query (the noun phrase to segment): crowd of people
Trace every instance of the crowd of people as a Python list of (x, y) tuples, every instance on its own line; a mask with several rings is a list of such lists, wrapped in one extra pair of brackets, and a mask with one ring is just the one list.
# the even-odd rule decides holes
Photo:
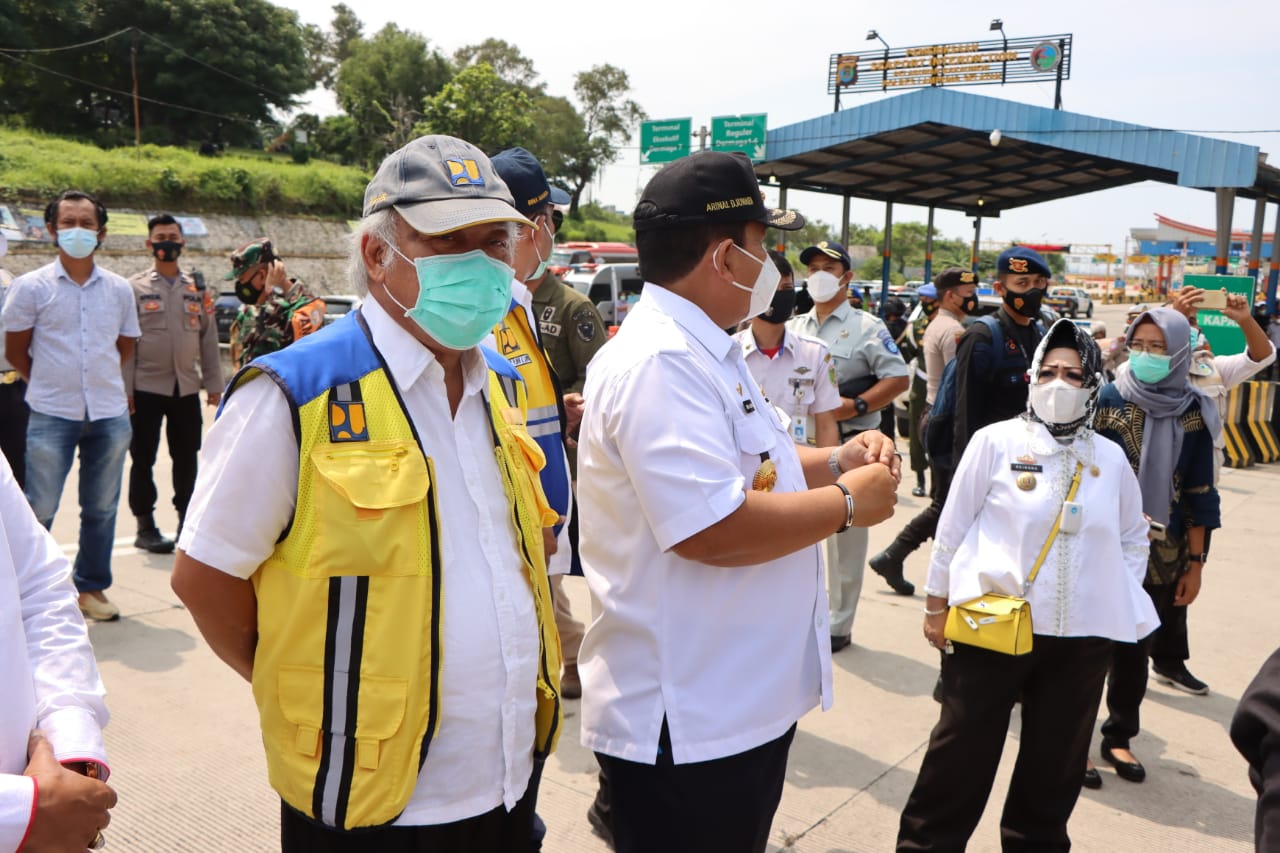
[[(996, 261), (997, 314), (979, 318), (974, 272), (948, 267), (920, 291), (919, 318), (886, 301), (883, 319), (861, 309), (848, 251), (833, 240), (802, 248), (803, 290), (787, 257), (766, 248), (767, 229), (800, 230), (801, 214), (767, 206), (745, 155), (703, 151), (665, 166), (648, 183), (632, 217), (645, 290), (611, 342), (593, 305), (547, 270), (565, 196), (522, 147), (488, 156), (463, 139), (424, 135), (387, 157), (367, 187), (347, 266), (362, 308), (323, 329), (323, 303), (289, 274), (270, 239), (257, 238), (234, 252), (227, 277), (244, 306), (232, 326), (234, 376), (223, 381), (210, 293), (181, 269), (182, 225), (165, 213), (147, 223), (153, 265), (126, 280), (95, 263), (109, 212), (87, 192), (63, 191), (45, 211), (58, 257), (5, 287), (0, 569), (5, 632), (0, 677), (19, 702), (0, 714), (0, 849), (98, 849), (115, 803), (101, 731), (109, 719), (84, 620), (115, 621), (110, 560), (126, 456), (137, 548), (176, 555), (171, 584), (213, 652), (252, 686), (285, 851), (525, 851), (542, 849), (537, 789), (569, 701), (580, 700), (581, 739), (600, 765), (589, 825), (617, 851), (764, 851), (800, 717), (832, 706), (832, 657), (849, 646), (866, 564), (899, 596), (915, 596), (904, 561), (931, 538), (922, 634), (940, 656), (939, 719), (900, 821), (898, 851), (964, 850), (988, 801), (1014, 704), (1022, 705), (1018, 756), (1000, 824), (1004, 850), (1069, 850), (1068, 822), (1082, 787), (1103, 784), (1088, 750), (1105, 689), (1101, 755), (1121, 778), (1140, 783), (1146, 770), (1131, 749), (1149, 673), (1193, 694), (1209, 689), (1188, 670), (1187, 607), (1195, 600), (1220, 516), (1217, 488), (1224, 394), (1275, 361), (1275, 348), (1239, 296), (1223, 312), (1245, 331), (1246, 353), (1214, 356), (1194, 325), (1201, 292), (1185, 288), (1171, 305), (1138, 312), (1117, 340), (1041, 314), (1050, 268), (1034, 250), (1013, 246)], [(1276, 692), (1261, 678), (1232, 729), (1267, 803), (1276, 800)], [(930, 503), (869, 561), (867, 529), (892, 516), (903, 471), (892, 428), (893, 400), (908, 390), (912, 493)], [(76, 451), (80, 455), (81, 540), (72, 565), (48, 535)], [(153, 471), (163, 425), (172, 460), (176, 539), (160, 532)], [(570, 576), (585, 577), (593, 607), (585, 633), (564, 589)], [(1031, 620), (1014, 646), (1001, 640), (1014, 615)], [(204, 436), (200, 391), (219, 414)]]

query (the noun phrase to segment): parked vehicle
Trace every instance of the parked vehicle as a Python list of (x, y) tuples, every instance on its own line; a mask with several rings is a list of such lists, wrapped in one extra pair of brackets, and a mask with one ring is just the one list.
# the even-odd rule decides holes
[[(214, 303), (214, 316), (219, 344), (230, 344), (230, 329), (235, 318), (243, 305), (233, 292), (228, 291), (221, 294)], [(332, 294), (321, 296), (326, 306), (324, 325), (328, 325), (347, 313), (359, 307), (362, 301), (360, 297), (354, 295)]]
[(1045, 304), (1056, 309), (1060, 313), (1073, 319), (1080, 316), (1091, 318), (1093, 311), (1092, 300), (1084, 289), (1068, 287), (1051, 287), (1046, 295)]
[(553, 274), (563, 277), (572, 272), (593, 272), (603, 263), (634, 263), (638, 261), (637, 249), (629, 244), (614, 242), (575, 242), (571, 241), (557, 245), (553, 250), (549, 264), (549, 269)]
[(639, 297), (644, 283), (636, 263), (611, 263), (598, 266), (595, 270), (571, 272), (564, 278), (565, 282), (581, 293), (585, 294), (596, 307), (607, 326), (620, 325), (628, 309)]

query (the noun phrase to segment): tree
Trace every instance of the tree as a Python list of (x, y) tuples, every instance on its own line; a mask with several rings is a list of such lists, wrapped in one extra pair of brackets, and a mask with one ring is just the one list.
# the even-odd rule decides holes
[(646, 117), (645, 111), (633, 100), (626, 97), (630, 90), (629, 77), (624, 70), (608, 64), (602, 64), (575, 75), (574, 92), (579, 103), (585, 134), (584, 144), (576, 151), (566, 153), (566, 169), (570, 184), (571, 203), (570, 214), (576, 213), (582, 192), (602, 167), (616, 160), (619, 147), (631, 138), (633, 126)]
[(27, 0), (7, 0), (0, 20), (8, 19), (11, 6), (22, 32), (16, 34), (19, 44), (51, 47), (100, 39), (130, 26), (138, 29), (78, 49), (20, 57), (21, 62), (5, 60), (4, 106), (33, 127), (49, 131), (90, 136), (101, 142), (133, 140), (131, 49), (136, 48), (142, 127), (146, 139), (177, 142), (211, 137), (223, 128), (232, 141), (256, 142), (261, 138), (257, 124), (271, 119), (273, 109), (289, 109), (311, 85), (311, 71), (297, 14), (262, 0), (98, 0), (92, 4)]
[(534, 97), (532, 110), (534, 122), (525, 147), (539, 160), (550, 183), (566, 186), (572, 185), (576, 154), (587, 146), (587, 138), (583, 118), (565, 97), (541, 95)]
[(524, 92), (503, 82), (491, 66), (483, 63), (463, 69), (433, 97), (427, 99), (424, 106), (425, 121), (415, 128), (415, 133), (439, 133), (457, 137), (468, 141), (489, 155), (513, 146), (525, 144), (534, 126), (531, 101)]
[(311, 64), (313, 84), (331, 89), (335, 86), (337, 68), (350, 56), (353, 45), (363, 39), (363, 24), (353, 10), (341, 2), (333, 6), (334, 17), (327, 32), (312, 24), (305, 25), (302, 34)]
[(524, 56), (517, 46), (496, 38), (489, 38), (480, 44), (465, 46), (455, 51), (453, 58), (454, 66), (460, 71), (466, 68), (487, 63), (504, 83), (523, 90), (530, 95), (539, 94), (545, 89), (545, 85), (537, 82), (538, 76), (534, 68), (532, 60)]
[(335, 89), (340, 106), (354, 121), (361, 134), (358, 159), (369, 165), (411, 138), (415, 124), (421, 120), (424, 101), (442, 89), (453, 75), (448, 62), (438, 51), (429, 48), (427, 39), (418, 34), (402, 30), (394, 24), (388, 24), (372, 38), (349, 42), (350, 55), (338, 67)]

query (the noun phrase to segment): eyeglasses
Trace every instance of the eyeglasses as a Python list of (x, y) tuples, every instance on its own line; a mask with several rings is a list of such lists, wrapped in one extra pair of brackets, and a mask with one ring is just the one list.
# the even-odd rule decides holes
[(1167, 354), (1167, 348), (1165, 344), (1161, 343), (1150, 343), (1138, 341), (1132, 341), (1127, 348), (1129, 353), (1143, 353), (1157, 355), (1163, 355)]

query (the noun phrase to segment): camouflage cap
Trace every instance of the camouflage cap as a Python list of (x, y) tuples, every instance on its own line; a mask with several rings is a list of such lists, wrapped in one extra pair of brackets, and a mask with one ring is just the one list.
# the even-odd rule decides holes
[(232, 270), (225, 275), (224, 280), (238, 279), (251, 268), (260, 263), (268, 263), (276, 258), (270, 238), (260, 238), (244, 245), (237, 249), (231, 256)]

